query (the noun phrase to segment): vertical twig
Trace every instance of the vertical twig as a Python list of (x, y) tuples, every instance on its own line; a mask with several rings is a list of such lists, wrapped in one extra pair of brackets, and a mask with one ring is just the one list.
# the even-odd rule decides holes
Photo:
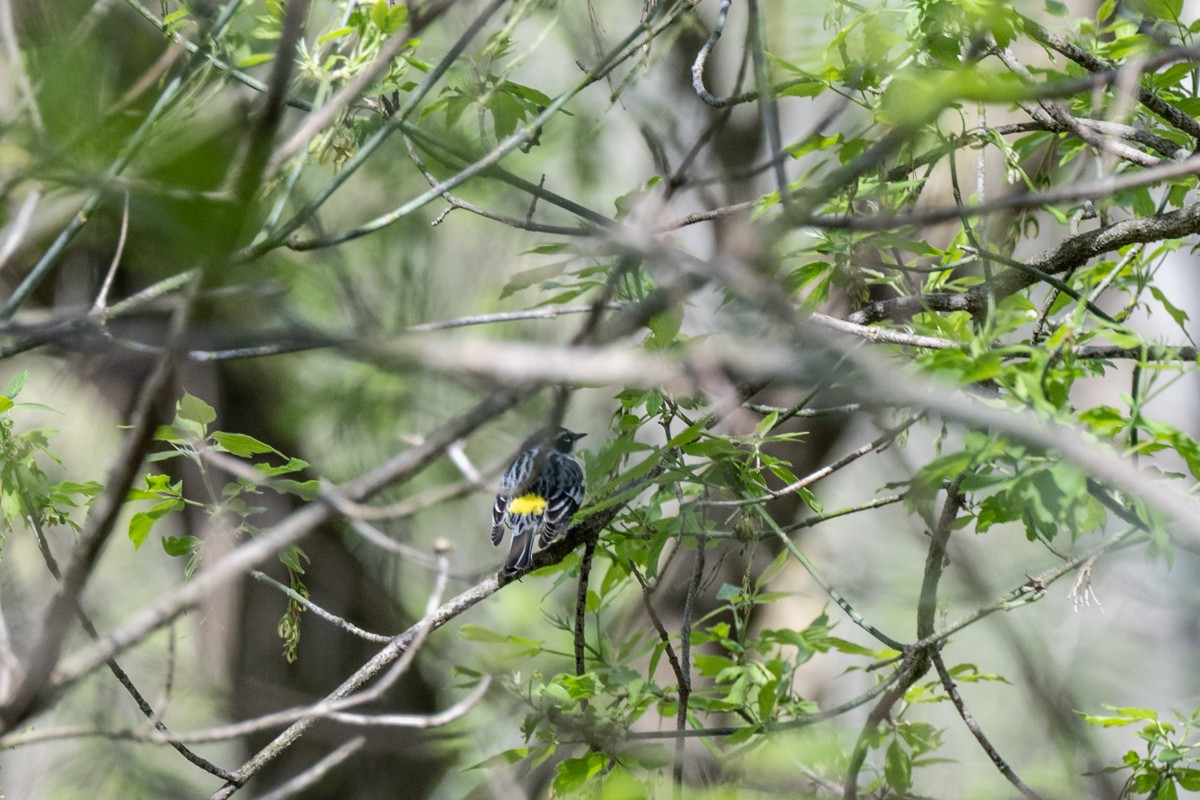
[(750, 45), (753, 59), (755, 79), (759, 95), (758, 100), (760, 113), (766, 137), (768, 154), (770, 158), (780, 197), (781, 205), (786, 209), (791, 199), (783, 160), (777, 158), (782, 149), (782, 140), (777, 106), (770, 80), (766, 55), (766, 39), (765, 24), (759, 6), (758, 0), (749, 0), (748, 4), (750, 19)]
[(8, 232), (3, 242), (0, 246), (0, 271), (7, 264), (8, 260), (19, 246), (32, 221), (34, 212), (42, 196), (42, 190), (36, 186), (28, 192), (22, 205), (9, 227)]
[(953, 527), (953, 523), (962, 505), (963, 498), (959, 491), (963, 476), (961, 475), (945, 488), (946, 496), (936, 527), (931, 533), (931, 540), (926, 560), (923, 582), (918, 603), (917, 620), (917, 639), (923, 639), (934, 632), (938, 588), (946, 560), (946, 547)]
[[(698, 538), (692, 576), (685, 599), (680, 631), (680, 645), (679, 696), (676, 729), (682, 731), (686, 729), (691, 689), (691, 661), (690, 642), (695, 600), (702, 580), (705, 561), (705, 541)], [(685, 739), (681, 736), (675, 739), (675, 751), (673, 769), (673, 777), (676, 798), (682, 798), (684, 747)]]
[(10, 74), (13, 75), (27, 105), (29, 116), (35, 130), (41, 133), (45, 126), (37, 102), (37, 96), (24, 66), (18, 44), (12, 9), (13, 0), (0, 0), (0, 37), (4, 51), (5, 58), (9, 63)]
[[(925, 639), (933, 634), (936, 611), (937, 588), (944, 569), (946, 545), (963, 499), (958, 490), (964, 476), (960, 475), (946, 489), (946, 498), (934, 530), (927, 555), (923, 582), (917, 612), (917, 639)], [(858, 776), (866, 757), (874, 731), (890, 713), (893, 706), (903, 698), (906, 691), (929, 670), (929, 653), (936, 648), (935, 644), (921, 649), (906, 648), (904, 658), (906, 665), (896, 685), (891, 687), (872, 710), (860, 733), (848, 765), (843, 796), (844, 800), (857, 800)]]
[(963, 230), (970, 244), (979, 255), (979, 262), (983, 273), (986, 296), (986, 325), (990, 327), (995, 313), (995, 298), (993, 290), (993, 275), (991, 263), (989, 256), (976, 234), (969, 215), (965, 212), (965, 206), (962, 196), (957, 167), (957, 152), (951, 152), (948, 161), (951, 180), (952, 194), (956, 207), (960, 212), (960, 220), (963, 226)]
[(589, 539), (585, 545), (579, 567), (575, 614), (574, 642), (575, 671), (577, 676), (581, 676), (586, 672), (585, 653), (586, 646), (585, 635), (585, 628), (586, 606), (590, 571), (596, 547), (595, 539)]
[(130, 196), (128, 190), (124, 194), (122, 218), (118, 241), (109, 267), (90, 313), (99, 315), (107, 313), (107, 300), (118, 268), (122, 258), (127, 238), (129, 223)]
[(858, 800), (858, 775), (864, 763), (874, 731), (883, 720), (888, 717), (893, 706), (903, 698), (905, 693), (928, 668), (928, 661), (922, 654), (910, 660), (906, 657), (907, 664), (898, 670), (899, 676), (896, 684), (888, 689), (871, 711), (860, 733), (848, 763), (843, 793), (843, 800)]

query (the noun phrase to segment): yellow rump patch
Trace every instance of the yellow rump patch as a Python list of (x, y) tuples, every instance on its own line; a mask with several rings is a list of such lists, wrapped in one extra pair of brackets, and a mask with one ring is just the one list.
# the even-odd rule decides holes
[(512, 499), (509, 504), (508, 509), (510, 513), (519, 515), (536, 514), (540, 514), (544, 512), (548, 504), (547, 500), (542, 496), (535, 494), (528, 494)]

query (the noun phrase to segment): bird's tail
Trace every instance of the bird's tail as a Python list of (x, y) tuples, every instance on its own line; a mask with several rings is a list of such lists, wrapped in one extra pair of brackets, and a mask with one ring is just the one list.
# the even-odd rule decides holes
[(538, 530), (540, 519), (528, 517), (516, 517), (511, 520), (511, 529), (512, 539), (509, 554), (504, 567), (504, 574), (509, 575), (527, 570), (532, 565), (533, 543)]

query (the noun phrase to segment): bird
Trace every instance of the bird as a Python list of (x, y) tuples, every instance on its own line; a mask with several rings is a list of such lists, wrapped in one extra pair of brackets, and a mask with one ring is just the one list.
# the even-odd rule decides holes
[(587, 434), (574, 432), (564, 427), (553, 427), (540, 429), (523, 443), (518, 454), (502, 475), (498, 494), (493, 504), (491, 539), (494, 547), (502, 542), (506, 527), (511, 531), (511, 547), (501, 574), (509, 576), (527, 569), (532, 565), (533, 542), (536, 535), (541, 548), (546, 547), (562, 532), (582, 503), (585, 491), (583, 469), (571, 455), (576, 442)]

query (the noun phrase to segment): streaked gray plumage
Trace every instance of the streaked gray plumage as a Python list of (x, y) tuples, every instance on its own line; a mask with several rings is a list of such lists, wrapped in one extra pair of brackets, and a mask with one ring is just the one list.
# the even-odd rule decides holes
[(539, 547), (546, 547), (562, 532), (580, 506), (584, 496), (584, 478), (582, 468), (570, 454), (576, 441), (586, 435), (561, 428), (543, 429), (527, 439), (517, 456), (501, 477), (500, 490), (493, 504), (491, 540), (495, 547), (503, 540), (505, 528), (511, 531), (512, 543), (503, 570), (506, 576), (528, 569), (532, 563), (534, 537), (538, 535)]

